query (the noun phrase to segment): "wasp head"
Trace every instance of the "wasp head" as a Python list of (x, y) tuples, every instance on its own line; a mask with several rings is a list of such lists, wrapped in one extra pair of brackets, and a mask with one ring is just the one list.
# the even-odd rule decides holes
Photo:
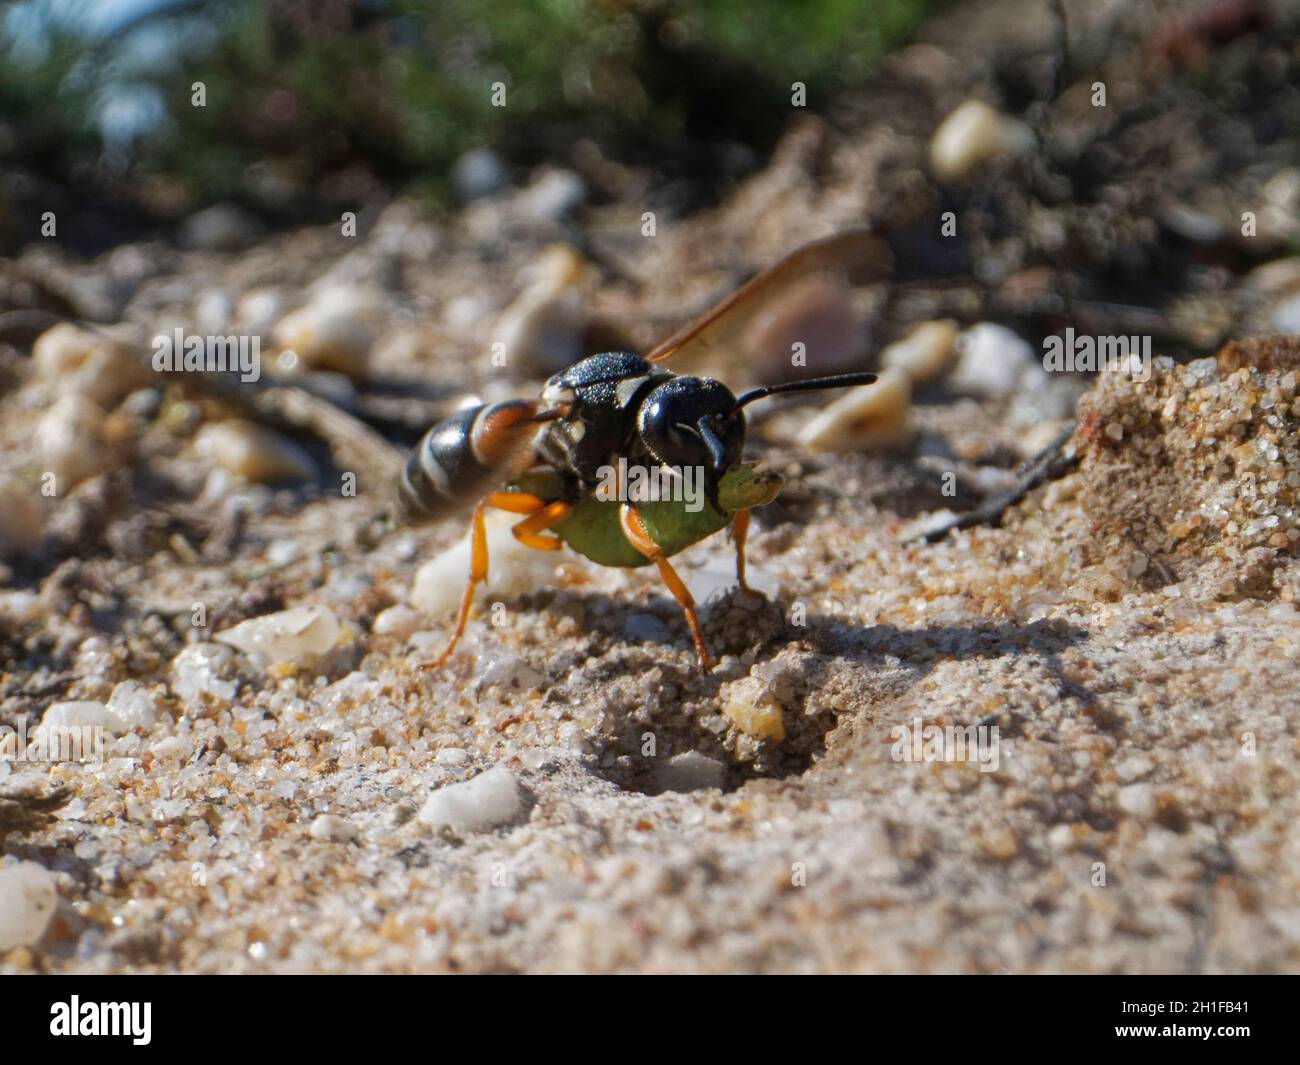
[(677, 468), (696, 467), (703, 470), (706, 499), (718, 510), (718, 483), (723, 475), (740, 462), (745, 440), (745, 417), (736, 408), (736, 396), (716, 380), (677, 375), (653, 389), (639, 408), (637, 424), (640, 439), (647, 451), (662, 464)]

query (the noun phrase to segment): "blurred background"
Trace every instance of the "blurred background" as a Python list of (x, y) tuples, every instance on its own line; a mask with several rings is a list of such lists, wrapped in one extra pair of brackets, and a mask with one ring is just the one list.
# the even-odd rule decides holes
[[(1292, 0), (1014, 0), (956, 5), (930, 0), (721, 0), (699, 5), (676, 0), (15, 0), (0, 11), (0, 252), (53, 242), (40, 229), (47, 210), (58, 215), (57, 253), (91, 258), (123, 244), (161, 238), (169, 245), (223, 251), (249, 246), (265, 233), (367, 213), (405, 196), (423, 216), (449, 219), (471, 202), (503, 197), (548, 174), (532, 206), (573, 223), (566, 237), (581, 247), (619, 205), (671, 221), (717, 206), (771, 162), (783, 138), (805, 137), (805, 177), (859, 200), (824, 223), (865, 222), (889, 233), (903, 280), (974, 275), (982, 304), (989, 286), (1020, 278), (1002, 306), (1031, 290), (1102, 304), (1131, 302), (1154, 312), (1123, 316), (1100, 331), (1144, 331), (1179, 351), (1207, 348), (1227, 336), (1227, 310), (1199, 305), (1191, 315), (1162, 306), (1173, 289), (1220, 289), (1225, 278), (1295, 249), (1300, 232), (1296, 7)], [(72, 300), (71, 311), (105, 321), (126, 304)], [(942, 146), (937, 131), (966, 102), (990, 110), (963, 114)], [(962, 224), (941, 236), (936, 219), (950, 209)], [(861, 149), (838, 156), (828, 137)], [(0, 300), (21, 307), (24, 295), (9, 289)], [(774, 215), (772, 246), (788, 239)], [(1025, 300), (1000, 310), (1024, 317)], [(1056, 319), (1024, 323), (1040, 333)]]
[[(606, 158), (652, 170), (659, 197), (684, 210), (715, 201), (725, 184), (756, 168), (784, 129), (793, 81), (805, 83), (809, 108), (818, 109), (871, 70), (884, 52), (911, 34), (931, 5), (927, 0), (829, 0), (797, 5), (777, 0), (721, 0), (706, 4), (648, 0), (18, 0), (0, 14), (0, 156), (8, 211), (2, 236), (8, 245), (37, 235), (23, 206), (33, 202), (78, 213), (68, 239), (90, 252), (216, 201), (233, 201), (271, 225), (318, 219), (341, 207), (410, 187), (437, 204), (497, 191), (512, 171), (551, 159), (577, 168), (599, 193), (619, 195), (618, 174), (600, 166)], [(506, 106), (493, 106), (490, 85), (504, 85)]]

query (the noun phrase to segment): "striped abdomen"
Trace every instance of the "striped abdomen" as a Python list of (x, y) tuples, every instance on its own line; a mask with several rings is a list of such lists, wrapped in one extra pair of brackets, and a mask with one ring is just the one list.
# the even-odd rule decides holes
[(533, 446), (540, 427), (535, 420), (536, 402), (517, 400), (465, 408), (431, 428), (421, 439), (408, 460), (398, 485), (398, 500), (401, 518), (408, 523), (422, 523), (449, 516), (470, 507), (532, 463)]

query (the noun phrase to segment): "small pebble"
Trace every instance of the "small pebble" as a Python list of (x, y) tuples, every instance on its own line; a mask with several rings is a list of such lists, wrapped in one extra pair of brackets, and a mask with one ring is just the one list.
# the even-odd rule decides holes
[(269, 338), (276, 324), (286, 314), (287, 296), (277, 288), (257, 288), (247, 292), (237, 302), (234, 313), (234, 321), (239, 331), (246, 334)]
[(515, 206), (527, 217), (538, 222), (559, 222), (582, 205), (586, 198), (586, 187), (581, 177), (571, 171), (547, 168), (540, 173), (515, 198)]
[[(374, 332), (361, 316), (362, 306), (359, 301), (334, 289), (319, 294), (309, 303), (283, 317), (272, 332), (273, 343), (280, 351), (293, 351), (301, 368), (337, 371), (354, 380), (363, 380), (367, 373), (369, 352), (374, 340)], [(288, 365), (282, 358), (276, 362), (282, 368)]]
[(268, 543), (266, 550), (267, 563), (277, 567), (283, 567), (289, 565), (298, 559), (301, 554), (301, 546), (297, 541), (290, 539), (277, 539)]
[(101, 727), (113, 729), (119, 724), (104, 702), (84, 700), (58, 702), (50, 705), (42, 716), (41, 727)]
[(1059, 852), (1065, 852), (1070, 850), (1074, 847), (1076, 840), (1076, 835), (1070, 824), (1056, 824), (1047, 832), (1047, 840), (1052, 849)]
[(35, 445), (43, 465), (42, 472), (53, 472), (56, 477), (56, 493), (62, 497), (75, 484), (118, 466), (125, 457), (126, 449), (122, 442), (112, 438), (104, 412), (96, 403), (82, 395), (74, 393), (63, 396), (55, 402), (41, 419), (35, 430)]
[(1159, 214), (1161, 223), (1175, 234), (1192, 243), (1211, 244), (1223, 239), (1226, 230), (1223, 221), (1211, 213), (1195, 209), (1185, 204), (1172, 204)]
[(203, 426), (195, 440), (195, 451), (203, 459), (250, 481), (264, 483), (292, 480), (315, 481), (319, 476), (319, 471), (314, 461), (302, 448), (280, 435), (253, 423), (237, 419), (232, 419)]
[(495, 649), (489, 653), (480, 656), (477, 665), (477, 691), (493, 686), (508, 689), (531, 691), (539, 689), (546, 680), (544, 675), (534, 669), (519, 656), (512, 652)]
[(1035, 143), (1032, 131), (1023, 123), (1003, 115), (982, 101), (968, 99), (949, 115), (936, 130), (930, 143), (930, 161), (934, 175), (945, 181), (957, 180), (967, 176), (989, 162), (1002, 156), (1023, 155), (1033, 150)]
[(1300, 290), (1300, 257), (1289, 257), (1271, 261), (1251, 270), (1244, 278), (1243, 285), (1259, 292), (1278, 294)]
[(1035, 358), (1034, 349), (1008, 327), (986, 322), (973, 326), (960, 335), (956, 341), (959, 358), (950, 380), (954, 388), (993, 398), (1009, 396), (1022, 386), (1027, 374), (1037, 371), (1042, 372), (1042, 366)]
[(74, 394), (85, 397), (106, 410), (113, 407), (130, 392), (148, 384), (148, 374), (122, 344), (100, 333), (81, 328), (71, 323), (59, 323), (39, 336), (32, 346), (32, 364), (37, 378), (56, 390), (59, 396)]
[(29, 860), (0, 866), (0, 951), (36, 945), (43, 936), (57, 905), (58, 899), (54, 875), (42, 866)]
[(1154, 790), (1150, 784), (1132, 784), (1120, 789), (1117, 796), (1117, 802), (1119, 807), (1123, 812), (1141, 820), (1151, 820), (1156, 812), (1156, 807)]
[(185, 247), (210, 251), (231, 251), (242, 247), (256, 239), (264, 231), (261, 223), (251, 214), (238, 206), (227, 203), (221, 203), (194, 213), (185, 220), (180, 233), (180, 241)]
[(256, 669), (263, 670), (278, 666), (298, 666), (306, 664), (333, 649), (343, 630), (336, 616), (326, 607), (312, 606), (293, 608), (247, 620), (214, 635), (216, 640), (234, 647), (243, 652)]
[(1019, 850), (1019, 840), (1013, 831), (1003, 826), (997, 826), (988, 830), (981, 836), (979, 841), (981, 849), (990, 857), (1000, 861), (1007, 861), (1015, 857)]
[(733, 722), (741, 732), (754, 739), (779, 743), (785, 739), (783, 708), (773, 695), (766, 684), (757, 678), (748, 677), (725, 686), (719, 694), (723, 715)]
[(1154, 762), (1148, 757), (1144, 755), (1136, 755), (1126, 759), (1116, 766), (1116, 774), (1119, 780), (1127, 784), (1138, 780), (1150, 774), (1155, 768)]
[(200, 333), (205, 334), (224, 335), (231, 331), (235, 313), (235, 301), (230, 292), (224, 289), (213, 288), (202, 291), (195, 305), (195, 322)]
[(336, 842), (346, 842), (356, 837), (356, 830), (344, 819), (331, 814), (322, 814), (314, 819), (308, 829), (308, 833), (313, 839)]
[(34, 621), (42, 616), (44, 609), (41, 598), (37, 593), (25, 590), (0, 590), (0, 619), (17, 627)]
[(548, 374), (568, 366), (588, 354), (583, 347), (584, 334), (589, 322), (585, 299), (580, 286), (587, 271), (586, 261), (569, 245), (556, 245), (545, 252), (526, 272), (534, 279), (499, 316), (490, 333), (494, 356), (499, 354), (507, 367)]
[(486, 830), (514, 819), (523, 809), (523, 801), (513, 773), (502, 767), (493, 767), (465, 782), (446, 785), (433, 793), (426, 802), (418, 815), (420, 821), (436, 829), (447, 828), (458, 834)]
[(466, 152), (457, 158), (452, 166), (450, 175), (453, 188), (460, 199), (465, 202), (495, 195), (506, 189), (509, 183), (509, 174), (500, 157), (489, 149), (481, 148)]
[(1272, 327), (1280, 333), (1291, 334), (1300, 334), (1300, 292), (1286, 297), (1275, 306), (1272, 319)]
[(849, 451), (896, 446), (910, 440), (911, 379), (902, 369), (888, 368), (881, 371), (875, 383), (846, 390), (803, 427), (796, 438), (800, 446), (815, 452)]
[(916, 384), (929, 381), (941, 375), (952, 362), (958, 333), (957, 322), (949, 319), (921, 323), (904, 338), (885, 348), (881, 355), (881, 366), (902, 369)]
[(655, 777), (656, 782), (663, 791), (686, 792), (723, 787), (726, 780), (726, 768), (721, 762), (695, 751), (690, 751), (672, 757), (658, 767)]
[(158, 701), (154, 694), (143, 684), (133, 679), (116, 684), (110, 696), (107, 707), (114, 720), (116, 731), (127, 732), (137, 727), (147, 731), (157, 722), (159, 714)]
[(141, 388), (130, 393), (122, 403), (120, 409), (122, 413), (141, 421), (149, 421), (156, 417), (162, 408), (164, 397), (162, 390), (154, 388)]
[(420, 628), (424, 621), (423, 615), (406, 605), (398, 604), (382, 611), (376, 616), (372, 630), (374, 634), (384, 636), (390, 635), (402, 640), (407, 639)]
[(208, 694), (226, 701), (232, 700), (238, 687), (236, 654), (230, 647), (218, 643), (205, 642), (189, 645), (173, 658), (170, 667), (172, 677), (171, 686), (174, 693), (182, 699), (194, 698), (202, 694)]

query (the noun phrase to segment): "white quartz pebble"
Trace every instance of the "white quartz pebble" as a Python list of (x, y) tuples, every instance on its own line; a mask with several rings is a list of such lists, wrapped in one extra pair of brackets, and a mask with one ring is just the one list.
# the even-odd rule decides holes
[(262, 669), (282, 665), (300, 665), (328, 652), (334, 647), (342, 630), (337, 617), (327, 608), (319, 606), (294, 608), (250, 619), (216, 634), (215, 639), (243, 651), (255, 668)]
[(234, 697), (237, 687), (235, 652), (228, 646), (210, 642), (202, 642), (185, 647), (171, 662), (172, 690), (184, 700), (206, 693), (221, 699), (229, 700)]
[(846, 451), (895, 446), (907, 440), (910, 434), (909, 417), (911, 406), (911, 378), (902, 370), (895, 367), (883, 369), (874, 384), (848, 389), (810, 420), (796, 438), (801, 447), (817, 452)]
[(316, 464), (302, 448), (279, 434), (249, 422), (238, 419), (231, 419), (204, 426), (195, 439), (195, 451), (203, 459), (253, 482), (266, 483), (288, 480), (315, 480), (319, 474)]
[(950, 379), (953, 388), (995, 398), (1008, 396), (1017, 391), (1030, 375), (1040, 378), (1044, 376), (1041, 363), (1035, 359), (1034, 349), (1013, 330), (995, 323), (977, 323), (959, 336), (956, 341), (959, 359)]
[(421, 821), (435, 828), (447, 828), (459, 834), (489, 829), (513, 819), (520, 813), (523, 803), (515, 778), (509, 770), (501, 767), (494, 767), (465, 782), (447, 785), (434, 792), (425, 803), (419, 815)]
[(36, 862), (23, 861), (0, 867), (0, 951), (6, 951), (17, 947), (34, 945), (41, 939), (58, 904), (54, 875)]
[(1023, 123), (1003, 115), (981, 100), (967, 100), (951, 113), (936, 130), (930, 144), (931, 167), (936, 176), (945, 181), (963, 178), (990, 161), (1002, 156), (1024, 154), (1032, 150), (1035, 143), (1032, 131)]
[(958, 332), (957, 323), (950, 319), (925, 322), (915, 328), (904, 338), (885, 348), (881, 355), (881, 365), (887, 368), (896, 367), (906, 372), (913, 381), (919, 383), (931, 380), (942, 374), (952, 361)]

